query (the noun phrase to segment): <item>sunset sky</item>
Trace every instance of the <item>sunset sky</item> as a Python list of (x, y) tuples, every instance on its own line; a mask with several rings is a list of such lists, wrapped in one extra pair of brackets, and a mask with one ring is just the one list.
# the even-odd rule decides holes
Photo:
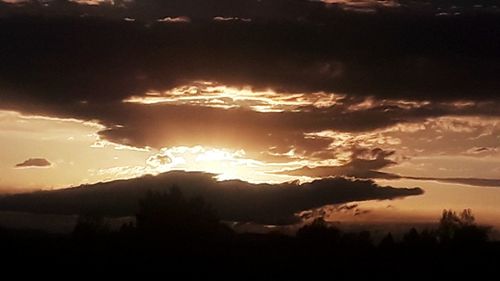
[[(345, 202), (359, 205), (358, 212), (348, 219), (356, 221), (427, 221), (439, 215), (443, 208), (472, 209), (480, 221), (500, 226), (500, 4), (492, 0), (433, 0), (421, 1), (399, 0), (169, 0), (0, 0), (0, 192), (10, 193), (63, 188), (178, 170), (212, 173), (220, 181), (236, 179), (255, 184), (265, 183), (273, 185), (294, 181), (305, 183), (330, 177), (373, 180), (377, 185), (404, 188), (420, 187), (424, 193), (395, 199)], [(333, 214), (331, 220), (342, 219), (340, 214)]]

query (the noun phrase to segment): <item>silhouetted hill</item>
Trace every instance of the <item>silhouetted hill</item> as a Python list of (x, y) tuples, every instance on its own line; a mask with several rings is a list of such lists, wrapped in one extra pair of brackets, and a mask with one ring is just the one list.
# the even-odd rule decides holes
[(0, 211), (15, 211), (54, 214), (92, 214), (102, 216), (132, 216), (136, 214), (139, 200), (145, 196), (147, 192), (165, 192), (173, 186), (178, 186), (187, 197), (199, 196), (214, 208), (219, 217), (223, 220), (230, 221), (254, 222), (266, 224), (286, 224), (293, 223), (299, 220), (294, 214), (300, 211), (315, 208), (330, 204), (337, 204), (356, 201), (383, 199), (391, 199), (422, 194), (423, 190), (419, 188), (396, 188), (387, 186), (382, 187), (369, 180), (353, 180), (342, 178), (328, 178), (302, 184), (293, 183), (275, 184), (253, 184), (237, 180), (223, 181), (216, 181), (213, 174), (197, 172), (172, 171), (155, 176), (148, 176), (127, 180), (122, 180), (51, 191), (41, 191), (32, 193), (11, 195), (0, 198)]

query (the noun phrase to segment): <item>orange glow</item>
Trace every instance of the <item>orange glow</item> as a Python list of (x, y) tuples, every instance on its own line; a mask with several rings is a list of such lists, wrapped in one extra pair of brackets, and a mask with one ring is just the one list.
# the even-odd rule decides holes
[(235, 151), (224, 149), (199, 146), (189, 147), (181, 146), (179, 147), (165, 148), (160, 150), (157, 154), (150, 156), (146, 161), (144, 166), (128, 167), (116, 167), (108, 169), (102, 169), (97, 172), (102, 175), (115, 175), (132, 177), (147, 174), (157, 174), (173, 170), (198, 171), (216, 174), (218, 180), (238, 179), (254, 183), (279, 183), (293, 180), (310, 181), (310, 177), (300, 177), (275, 174), (272, 172), (286, 168), (299, 168), (306, 162), (277, 163), (269, 163), (257, 160), (247, 158), (245, 151), (241, 150)]
[[(156, 174), (173, 170), (200, 171), (216, 174), (219, 180), (238, 179), (255, 183), (279, 183), (294, 180), (305, 182), (315, 179), (310, 177), (285, 175), (276, 172), (304, 167), (339, 166), (347, 164), (353, 155), (352, 147), (369, 149), (379, 147), (386, 149), (395, 149), (412, 157), (394, 156), (398, 163), (381, 171), (411, 176), (434, 177), (448, 177), (471, 176), (493, 178), (500, 172), (494, 169), (500, 164), (497, 147), (478, 146), (477, 140), (490, 141), (496, 139), (499, 123), (497, 119), (473, 118), (435, 118), (423, 123), (399, 125), (382, 130), (360, 133), (348, 133), (328, 130), (303, 134), (306, 140), (322, 139), (331, 142), (325, 149), (335, 152), (334, 157), (324, 159), (302, 153), (292, 146), (284, 150), (272, 147), (262, 153), (262, 159), (242, 149), (230, 149), (222, 147), (197, 145), (193, 146), (176, 146), (157, 149), (149, 147), (141, 148), (114, 143), (101, 138), (97, 133), (106, 127), (96, 122), (86, 122), (75, 119), (66, 119), (41, 116), (28, 116), (12, 111), (0, 111), (0, 145), (6, 149), (0, 150), (1, 164), (0, 190), (9, 191), (8, 187), (15, 187), (19, 190), (44, 189), (57, 188), (118, 179), (126, 179), (148, 174)], [(493, 188), (475, 187), (431, 181), (403, 180), (378, 180), (382, 184), (408, 186), (420, 186), (429, 192), (424, 195), (392, 202), (368, 202), (360, 203), (361, 208), (367, 208), (373, 211), (356, 219), (376, 221), (398, 220), (403, 216), (419, 221), (430, 218), (443, 208), (473, 208), (486, 222), (490, 222), (499, 215), (494, 206), (499, 199), (500, 190)], [(435, 138), (432, 134), (439, 134), (445, 142), (459, 134), (472, 136), (462, 139), (464, 146), (462, 155), (452, 150), (448, 156), (443, 154), (447, 149), (440, 149), (437, 155), (421, 144), (432, 146), (424, 137)], [(52, 164), (42, 169), (30, 168), (16, 169), (15, 165), (32, 158), (44, 158)], [(274, 162), (266, 160), (266, 156), (279, 157), (281, 161)], [(269, 109), (278, 104), (267, 103), (265, 108)], [(337, 213), (331, 220), (341, 219)], [(468, 142), (475, 144), (471, 147), (465, 146)], [(447, 200), (449, 204), (445, 206), (441, 203)], [(490, 194), (485, 202), (485, 193)], [(419, 215), (412, 215), (417, 209)]]
[(86, 5), (97, 6), (95, 5), (108, 4), (113, 5), (115, 4), (113, 0), (70, 0), (70, 2), (73, 2), (79, 4)]
[(298, 94), (278, 93), (271, 90), (259, 91), (255, 91), (248, 87), (239, 88), (226, 86), (211, 82), (199, 81), (189, 85), (178, 87), (163, 93), (153, 92), (146, 93), (146, 96), (133, 96), (123, 101), (125, 102), (143, 104), (153, 104), (160, 103), (182, 105), (193, 105), (227, 109), (232, 108), (248, 108), (255, 111), (262, 112), (298, 111), (303, 107), (312, 106), (318, 108), (329, 107), (333, 106), (341, 100), (344, 96), (328, 93)]

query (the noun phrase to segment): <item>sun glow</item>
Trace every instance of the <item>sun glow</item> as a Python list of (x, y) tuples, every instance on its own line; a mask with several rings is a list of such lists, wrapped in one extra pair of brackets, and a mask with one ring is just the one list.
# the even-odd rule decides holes
[[(33, 116), (11, 111), (0, 111), (0, 143), (5, 147), (17, 148), (0, 150), (0, 158), (4, 161), (0, 166), (6, 176), (0, 178), (0, 186), (18, 186), (22, 188), (30, 188), (49, 189), (121, 179), (128, 179), (148, 174), (157, 174), (173, 170), (197, 171), (215, 174), (218, 180), (238, 179), (254, 183), (277, 183), (300, 179), (296, 176), (281, 175), (274, 172), (286, 169), (295, 169), (310, 164), (306, 159), (290, 157), (290, 161), (277, 163), (265, 161), (250, 155), (244, 149), (232, 149), (199, 145), (195, 146), (176, 146), (159, 149), (148, 147), (143, 148), (115, 143), (102, 138), (98, 133), (106, 127), (98, 123), (74, 119), (65, 119), (46, 116)], [(16, 168), (16, 165), (31, 158), (47, 159), (52, 165), (44, 165), (45, 169), (35, 169), (31, 167), (26, 169)], [(282, 155), (276, 153), (276, 157), (293, 156), (293, 150)], [(302, 181), (307, 181), (311, 179), (303, 177)], [(20, 145), (24, 149), (17, 149)]]
[(296, 179), (298, 178), (284, 175), (276, 175), (271, 172), (286, 167), (300, 167), (299, 163), (276, 164), (264, 162), (248, 158), (244, 150), (232, 150), (217, 148), (211, 148), (200, 146), (189, 147), (183, 146), (179, 147), (163, 148), (159, 153), (148, 158), (147, 165), (148, 173), (156, 174), (172, 170), (199, 171), (216, 174), (217, 180), (239, 179), (255, 183), (262, 182), (283, 182)]
[(345, 96), (322, 92), (303, 94), (278, 93), (272, 90), (255, 90), (250, 87), (232, 87), (219, 84), (212, 82), (198, 81), (191, 84), (178, 87), (162, 93), (154, 92), (149, 92), (142, 96), (133, 96), (123, 101), (128, 103), (149, 104), (155, 104), (160, 103), (180, 105), (189, 105), (210, 107), (227, 109), (234, 108), (246, 108), (260, 112), (269, 112), (300, 111), (301, 108), (310, 107), (322, 108), (326, 107), (330, 107), (340, 102)]

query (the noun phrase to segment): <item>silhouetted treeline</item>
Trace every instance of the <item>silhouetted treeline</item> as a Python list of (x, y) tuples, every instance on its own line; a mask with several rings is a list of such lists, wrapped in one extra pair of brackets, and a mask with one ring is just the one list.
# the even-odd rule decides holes
[(255, 273), (263, 269), (274, 277), (296, 277), (300, 274), (311, 274), (325, 271), (334, 272), (337, 279), (359, 274), (377, 277), (410, 279), (431, 276), (446, 277), (472, 273), (479, 274), (495, 274), (497, 265), (500, 260), (500, 243), (488, 240), (489, 228), (477, 225), (471, 211), (465, 209), (460, 215), (450, 210), (444, 210), (438, 228), (419, 231), (411, 229), (397, 240), (390, 232), (380, 241), (374, 241), (369, 231), (355, 232), (344, 232), (319, 218), (300, 228), (294, 236), (273, 232), (267, 234), (237, 233), (217, 218), (215, 211), (200, 198), (187, 198), (175, 187), (167, 193), (149, 193), (140, 201), (135, 223), (126, 223), (118, 230), (111, 230), (105, 219), (95, 214), (81, 215), (71, 235), (57, 235), (34, 231), (25, 231), (0, 228), (0, 252), (11, 261), (20, 261), (24, 264), (49, 264), (68, 267), (85, 265), (91, 269), (101, 266), (126, 266), (127, 270), (136, 269), (156, 270), (166, 266), (176, 270), (178, 264), (214, 269), (208, 265), (216, 263), (225, 271), (250, 266)]

